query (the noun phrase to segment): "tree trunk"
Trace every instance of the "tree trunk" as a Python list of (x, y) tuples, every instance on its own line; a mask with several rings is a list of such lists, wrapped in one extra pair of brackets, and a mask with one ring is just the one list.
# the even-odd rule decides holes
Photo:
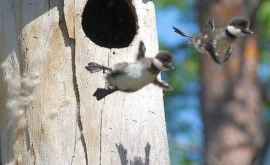
[[(129, 30), (137, 30), (131, 43), (124, 43), (121, 39), (129, 37), (132, 31), (123, 31), (120, 26), (111, 30), (107, 29), (106, 35), (111, 35), (108, 41), (109, 45), (101, 45), (96, 38), (88, 38), (86, 33), (91, 32), (92, 37), (99, 37), (97, 32), (82, 30), (82, 15), (84, 10), (88, 10), (86, 6), (86, 0), (76, 0), (47, 0), (31, 1), (1, 0), (0, 5), (0, 58), (0, 92), (1, 164), (47, 164), (68, 165), (66, 164), (113, 165), (169, 165), (168, 149), (163, 104), (163, 97), (161, 89), (151, 85), (137, 92), (128, 94), (117, 92), (98, 102), (92, 95), (97, 88), (106, 86), (103, 73), (90, 74), (84, 67), (91, 61), (110, 66), (118, 62), (129, 61), (134, 61), (139, 41), (143, 40), (146, 46), (146, 56), (154, 56), (158, 51), (158, 44), (155, 19), (154, 2), (142, 1), (120, 1), (124, 3), (130, 2), (117, 11), (130, 12), (128, 22), (125, 16), (122, 21), (133, 25), (130, 19), (137, 20), (138, 27), (122, 27)], [(119, 9), (111, 1), (89, 0), (88, 8), (97, 3), (102, 2), (114, 10)], [(95, 23), (114, 25), (114, 16), (112, 11), (112, 20), (95, 19), (98, 21), (108, 21)], [(103, 14), (94, 13), (97, 18)], [(89, 14), (83, 19), (92, 18)], [(97, 7), (97, 11), (105, 12)], [(117, 46), (121, 40), (121, 46)]]
[[(256, 34), (251, 37), (237, 41), (233, 48), (233, 52), (232, 57), (227, 64), (220, 66), (216, 64), (206, 55), (202, 56), (201, 70), (202, 76), (202, 97), (201, 95), (203, 121), (205, 125), (205, 165), (249, 165), (253, 164), (257, 153), (263, 142), (262, 120), (261, 116), (262, 108), (262, 104), (257, 75), (257, 71), (259, 59), (258, 43), (257, 43)], [(207, 1), (209, 8), (206, 10), (206, 1), (198, 1), (198, 6), (200, 14), (200, 23), (202, 27), (209, 17), (213, 17), (217, 25), (225, 25), (234, 16), (247, 16), (254, 24), (254, 20), (259, 1), (229, 0), (223, 0), (219, 1)], [(204, 12), (209, 10), (209, 13)]]

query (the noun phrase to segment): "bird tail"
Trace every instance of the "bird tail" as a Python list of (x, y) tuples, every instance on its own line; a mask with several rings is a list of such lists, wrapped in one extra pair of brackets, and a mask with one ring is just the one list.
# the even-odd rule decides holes
[(192, 40), (193, 37), (189, 35), (187, 35), (187, 34), (183, 32), (179, 29), (173, 26), (174, 31), (178, 34), (184, 37), (191, 38)]
[(105, 72), (106, 70), (111, 72), (112, 70), (112, 69), (96, 63), (95, 62), (92, 62), (88, 63), (88, 64), (85, 68), (91, 73), (93, 73), (101, 71)]
[(103, 88), (97, 88), (97, 89), (93, 95), (94, 96), (95, 96), (98, 101), (104, 98), (108, 95), (112, 94), (114, 92), (118, 90), (114, 88), (114, 89), (107, 88), (109, 89)]

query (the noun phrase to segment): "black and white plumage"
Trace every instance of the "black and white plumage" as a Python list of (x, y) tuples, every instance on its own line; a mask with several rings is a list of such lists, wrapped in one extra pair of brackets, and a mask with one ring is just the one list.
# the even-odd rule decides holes
[(103, 70), (108, 72), (105, 77), (108, 84), (108, 88), (98, 88), (94, 95), (94, 96), (99, 100), (116, 91), (130, 92), (134, 92), (138, 90), (151, 83), (152, 83), (162, 88), (166, 91), (173, 89), (170, 85), (158, 79), (158, 74), (163, 71), (166, 71), (173, 68), (172, 57), (169, 52), (160, 52), (153, 58), (149, 58), (145, 57), (145, 52), (146, 50), (143, 42), (140, 43), (135, 63), (129, 63), (125, 62), (119, 63), (113, 66), (113, 68), (106, 67), (92, 62), (87, 65), (86, 68), (88, 70), (92, 73)]
[[(249, 21), (244, 18), (238, 17), (234, 17), (230, 22), (225, 28), (216, 28), (214, 23), (211, 19), (209, 22), (209, 27), (211, 28), (205, 32), (194, 37), (186, 34), (177, 28), (173, 27), (174, 31), (178, 34), (185, 37), (189, 38), (196, 49), (199, 52), (203, 54), (209, 54), (216, 63), (221, 64), (227, 61), (230, 57), (232, 53), (232, 47), (231, 49), (232, 44), (237, 38), (242, 37), (253, 34), (253, 33), (249, 28)], [(223, 59), (221, 59), (222, 57), (223, 55)]]

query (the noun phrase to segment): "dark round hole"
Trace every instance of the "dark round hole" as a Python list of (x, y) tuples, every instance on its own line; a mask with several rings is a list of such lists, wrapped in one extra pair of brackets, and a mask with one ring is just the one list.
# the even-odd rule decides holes
[(137, 16), (135, 8), (132, 3), (132, 0), (88, 0), (83, 12), (82, 19), (82, 27), (87, 37), (96, 44), (103, 47), (112, 48), (121, 48), (129, 46), (137, 32), (138, 27), (137, 22)]

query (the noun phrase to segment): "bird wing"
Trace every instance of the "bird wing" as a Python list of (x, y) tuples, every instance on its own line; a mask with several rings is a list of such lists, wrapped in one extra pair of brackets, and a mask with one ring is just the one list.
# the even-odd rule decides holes
[(120, 75), (125, 73), (124, 69), (125, 71), (125, 69), (128, 65), (128, 63), (126, 62), (121, 62), (123, 63), (119, 63), (115, 65), (111, 73), (110, 72), (110, 76), (112, 76), (112, 77)]
[(224, 63), (231, 57), (232, 53), (232, 49), (233, 48), (229, 47), (226, 52), (224, 57), (223, 62)]
[(104, 66), (94, 62), (92, 62), (88, 63), (88, 64), (85, 68), (91, 73), (93, 73), (98, 72), (103, 70), (105, 73), (105, 70), (110, 71), (112, 71), (112, 69), (108, 67)]
[(221, 62), (217, 55), (216, 56), (216, 52), (215, 48), (211, 42), (207, 42), (209, 43), (206, 43), (205, 48), (206, 49), (208, 53), (216, 63), (221, 64)]
[(223, 33), (224, 29), (220, 29), (216, 29), (215, 30), (213, 33), (209, 33), (205, 46), (204, 46), (206, 50), (211, 57), (217, 64), (221, 64), (225, 62), (230, 58), (232, 50), (231, 47), (231, 41), (226, 38)]
[[(208, 53), (216, 63), (220, 64), (224, 63), (230, 58), (232, 53), (232, 49), (230, 45), (227, 45), (227, 47), (224, 47), (224, 48), (224, 50), (220, 52), (219, 50), (218, 52), (219, 48), (216, 47), (212, 44), (214, 43), (209, 42), (205, 45), (205, 49), (206, 49)], [(219, 59), (221, 58), (221, 55), (219, 54), (224, 54), (224, 56), (223, 60)], [(223, 48), (221, 48), (219, 49), (223, 49)]]
[(139, 60), (143, 58), (145, 58), (145, 54), (146, 50), (144, 43), (145, 42), (140, 41), (137, 55), (136, 59)]
[(216, 28), (215, 24), (213, 19), (212, 18), (208, 20), (208, 24), (209, 26), (211, 31), (214, 32)]

